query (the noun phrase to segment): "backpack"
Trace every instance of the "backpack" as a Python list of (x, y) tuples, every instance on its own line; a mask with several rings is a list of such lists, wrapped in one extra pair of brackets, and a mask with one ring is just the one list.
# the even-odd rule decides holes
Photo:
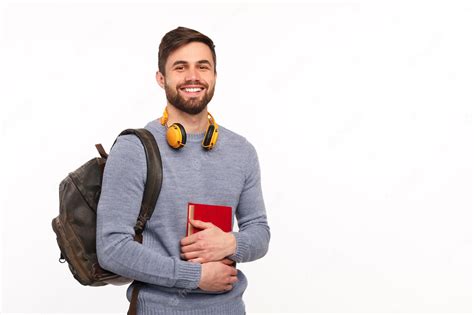
[[(100, 143), (96, 147), (100, 155), (88, 161), (61, 181), (59, 188), (59, 215), (52, 220), (52, 228), (55, 233), (60, 252), (60, 263), (67, 262), (74, 278), (83, 285), (90, 286), (101, 286), (109, 284), (120, 285), (130, 283), (132, 280), (102, 269), (98, 262), (96, 251), (96, 233), (97, 207), (100, 196), (103, 173), (108, 155)], [(143, 144), (147, 161), (147, 177), (140, 212), (134, 228), (135, 232), (134, 240), (142, 244), (142, 233), (147, 222), (153, 213), (160, 192), (162, 181), (162, 163), (160, 153), (154, 136), (147, 130), (143, 129), (127, 129), (120, 133), (112, 146), (114, 145), (120, 135), (135, 134)]]

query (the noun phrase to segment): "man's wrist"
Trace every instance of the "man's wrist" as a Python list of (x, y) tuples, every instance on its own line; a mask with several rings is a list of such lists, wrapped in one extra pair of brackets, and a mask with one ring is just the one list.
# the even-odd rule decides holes
[(229, 239), (229, 252), (227, 256), (230, 256), (235, 254), (237, 249), (237, 241), (235, 235), (231, 232), (228, 233)]

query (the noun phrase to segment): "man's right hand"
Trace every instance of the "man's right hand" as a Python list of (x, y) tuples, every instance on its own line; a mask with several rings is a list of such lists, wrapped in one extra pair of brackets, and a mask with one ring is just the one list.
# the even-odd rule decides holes
[(228, 291), (233, 288), (232, 284), (238, 281), (237, 274), (237, 268), (230, 266), (235, 262), (229, 259), (225, 259), (215, 262), (202, 263), (201, 279), (199, 283), (199, 288), (205, 291)]

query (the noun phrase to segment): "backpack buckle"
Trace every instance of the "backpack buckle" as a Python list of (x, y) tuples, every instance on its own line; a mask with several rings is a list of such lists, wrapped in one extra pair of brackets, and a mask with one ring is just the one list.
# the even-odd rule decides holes
[(66, 261), (65, 257), (63, 255), (61, 251), (59, 261), (61, 263), (65, 263)]

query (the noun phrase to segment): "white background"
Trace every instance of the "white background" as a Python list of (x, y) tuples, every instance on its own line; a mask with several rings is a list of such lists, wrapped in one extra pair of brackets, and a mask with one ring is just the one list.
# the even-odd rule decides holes
[(24, 3), (13, 1), (1, 3), (1, 212), (1, 312), (69, 313), (126, 312), (125, 287), (83, 288), (58, 261), (59, 252), (50, 222), (58, 213), (58, 185), (66, 175), (96, 154), (94, 144), (101, 142), (108, 151), (118, 133), (125, 128), (140, 127), (161, 115), (166, 98), (154, 79), (159, 41), (166, 32), (178, 26), (192, 27), (211, 37), (216, 45), (218, 78), (215, 96), (209, 107), (218, 123), (248, 138), (256, 147), (261, 164), (264, 195), (272, 234), (269, 253), (261, 260), (239, 265), (250, 281), (244, 297), (248, 312), (365, 312), (472, 312), (472, 303), (473, 109), (474, 3), (470, 1), (323, 1), (301, 4), (174, 4), (151, 2), (87, 3), (72, 2)]

